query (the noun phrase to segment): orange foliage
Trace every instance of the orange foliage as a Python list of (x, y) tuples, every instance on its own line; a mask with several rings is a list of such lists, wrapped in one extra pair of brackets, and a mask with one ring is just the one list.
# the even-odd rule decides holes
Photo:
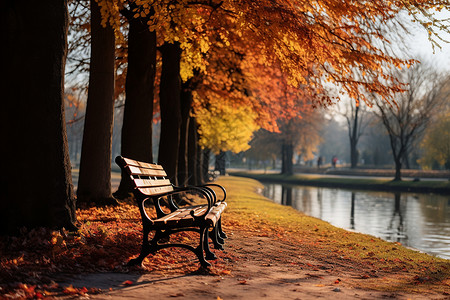
[(119, 10), (125, 7), (131, 9), (135, 18), (148, 18), (149, 29), (157, 32), (159, 43), (178, 41), (183, 51), (181, 74), (184, 81), (200, 73), (203, 82), (197, 91), (206, 106), (212, 101), (236, 102), (251, 107), (259, 115), (258, 124), (268, 129), (276, 130), (276, 117), (291, 117), (303, 107), (297, 101), (303, 97), (284, 95), (296, 95), (295, 87), (301, 89), (302, 94), (314, 99), (314, 105), (330, 105), (336, 101), (324, 93), (330, 84), (337, 85), (344, 94), (367, 101), (363, 92), (379, 94), (388, 102), (392, 94), (403, 90), (403, 85), (388, 72), (388, 68), (399, 68), (413, 64), (414, 60), (398, 59), (383, 50), (391, 41), (382, 29), (383, 24), (401, 24), (400, 13), (405, 10), (432, 33), (444, 23), (434, 18), (430, 10), (448, 8), (447, 1), (345, 1), (327, 0), (305, 1), (268, 0), (254, 1), (202, 1), (194, 2), (186, 0), (173, 1), (129, 0), (99, 0), (105, 22), (121, 27)]
[[(135, 205), (123, 204), (117, 207), (90, 207), (78, 209), (77, 214), (79, 232), (71, 233), (64, 230), (56, 231), (44, 228), (40, 228), (29, 230), (23, 229), (19, 237), (0, 237), (0, 277), (2, 281), (0, 285), (0, 299), (5, 294), (21, 298), (36, 298), (66, 295), (81, 295), (96, 294), (102, 291), (97, 288), (78, 288), (71, 286), (62, 286), (52, 281), (56, 273), (75, 274), (94, 272), (128, 272), (130, 268), (125, 265), (128, 260), (137, 256), (140, 250), (142, 235), (142, 229), (139, 211)], [(172, 248), (162, 250), (144, 260), (142, 268), (133, 267), (135, 271), (166, 273), (171, 272), (173, 264), (177, 264), (180, 269), (187, 273), (197, 270), (199, 266), (195, 255), (182, 249)], [(215, 252), (221, 258), (212, 262), (213, 266), (211, 272), (219, 274), (226, 269), (223, 258), (231, 255), (220, 252)], [(173, 239), (198, 239), (198, 235), (194, 233), (183, 233)], [(125, 280), (124, 285), (133, 284)]]

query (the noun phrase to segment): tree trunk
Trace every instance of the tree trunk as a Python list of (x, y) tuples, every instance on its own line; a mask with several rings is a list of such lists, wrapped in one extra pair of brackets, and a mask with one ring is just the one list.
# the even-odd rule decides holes
[(204, 154), (202, 148), (201, 150), (201, 146), (197, 144), (197, 149), (196, 166), (196, 170), (197, 176), (195, 185), (200, 185), (204, 183), (203, 174), (202, 167), (203, 169), (203, 158)]
[(196, 122), (194, 117), (190, 117), (188, 125), (188, 182), (189, 185), (197, 185), (198, 181), (197, 166), (199, 164), (197, 151), (198, 143), (197, 127)]
[(192, 100), (192, 92), (189, 88), (189, 82), (183, 83), (183, 87), (181, 93), (181, 97), (180, 101), (181, 105), (180, 109), (181, 113), (180, 136), (180, 141), (178, 159), (178, 184), (182, 186), (187, 185), (189, 176), (188, 171), (188, 140), (189, 120), (190, 120), (189, 116), (191, 108)]
[(158, 163), (163, 166), (173, 183), (177, 185), (178, 157), (178, 153), (180, 138), (180, 127), (181, 121), (180, 100), (181, 88), (180, 67), (181, 49), (178, 43), (172, 44), (165, 44), (161, 47), (162, 61), (162, 65), (160, 89), (161, 130), (161, 135), (158, 156)]
[(80, 165), (80, 170), (77, 194), (77, 201), (86, 203), (93, 202), (100, 204), (116, 204), (111, 192), (111, 154), (114, 111), (115, 40), (114, 31), (108, 24), (105, 29), (101, 24), (101, 17), (100, 8), (95, 0), (91, 0), (91, 52), (89, 85), (85, 120)]
[(394, 157), (395, 167), (395, 174), (394, 181), (401, 181), (401, 168), (402, 166), (401, 157)]
[(353, 121), (353, 125), (352, 130), (350, 136), (350, 152), (351, 168), (355, 168), (357, 167), (358, 159), (357, 145), (358, 141), (358, 118), (359, 106), (355, 106), (355, 113)]
[(75, 198), (73, 190), (64, 111), (64, 73), (67, 50), (67, 36), (68, 22), (67, 1), (5, 1), (0, 4), (0, 27), (2, 31), (4, 60), (2, 64), (2, 72), (5, 76), (1, 82), (1, 88), (3, 99), (0, 115), (2, 148), (1, 146), (2, 170), (0, 177), (0, 233), (16, 233), (18, 228), (25, 226), (31, 228), (43, 226), (57, 228), (75, 229)]
[(350, 144), (350, 152), (351, 168), (355, 168), (357, 167), (358, 159), (358, 154), (357, 145), (354, 139), (351, 139)]
[(282, 148), (282, 174), (287, 175), (293, 175), (293, 149), (293, 145), (288, 143), (283, 143)]
[(210, 150), (211, 149), (204, 149), (202, 152), (201, 171), (201, 179), (200, 177), (201, 182), (200, 182), (201, 184), (207, 182), (209, 177), (208, 175), (209, 169)]
[[(126, 93), (121, 141), (121, 152), (122, 156), (149, 163), (153, 163), (152, 146), (152, 129), (154, 90), (154, 84), (156, 69), (156, 33), (149, 31), (146, 19), (129, 17), (128, 54), (128, 64), (125, 91)], [(114, 194), (115, 198), (122, 199), (126, 198), (133, 188), (132, 183), (128, 175), (122, 172), (121, 182), (118, 189)]]
[(221, 150), (219, 154), (215, 156), (215, 170), (219, 171), (220, 175), (225, 175), (226, 173), (226, 152), (222, 151)]

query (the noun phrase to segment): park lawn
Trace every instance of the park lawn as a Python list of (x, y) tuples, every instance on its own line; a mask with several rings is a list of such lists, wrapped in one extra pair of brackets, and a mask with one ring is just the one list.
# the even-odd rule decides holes
[[(363, 280), (359, 280), (354, 284), (362, 288), (396, 292), (426, 293), (431, 290), (448, 295), (450, 291), (450, 261), (409, 249), (398, 243), (387, 242), (369, 235), (352, 232), (335, 227), (324, 221), (303, 214), (290, 207), (279, 205), (262, 196), (257, 192), (264, 187), (258, 182), (252, 179), (229, 176), (220, 178), (218, 182), (227, 188), (229, 206), (224, 216), (225, 224), (230, 223), (235, 227), (248, 228), (254, 234), (276, 238), (286, 239), (304, 248), (303, 252), (319, 261), (322, 260), (326, 261), (335, 260), (337, 267), (342, 261), (347, 266), (353, 266), (354, 270), (368, 270), (362, 276)], [(360, 272), (355, 272), (355, 276), (361, 277)]]
[[(359, 288), (418, 293), (432, 292), (447, 295), (450, 288), (450, 261), (407, 249), (399, 244), (386, 242), (372, 236), (350, 232), (333, 226), (326, 222), (305, 215), (291, 208), (274, 203), (257, 192), (263, 187), (258, 181), (248, 178), (225, 176), (216, 181), (226, 187), (228, 194), (228, 207), (223, 216), (224, 229), (236, 245), (248, 243), (247, 237), (259, 236), (274, 241), (286, 241), (298, 250), (297, 257), (303, 257), (310, 262), (333, 264), (333, 272), (351, 272), (347, 283), (352, 284), (351, 278), (356, 278), (353, 284)], [(84, 207), (77, 210), (78, 225), (79, 231), (74, 233), (63, 230), (53, 230), (41, 228), (23, 231), (19, 237), (0, 237), (0, 295), (16, 296), (25, 295), (29, 298), (38, 298), (43, 295), (51, 296), (70, 295), (87, 295), (103, 292), (98, 289), (75, 288), (71, 286), (60, 286), (57, 282), (66, 280), (69, 274), (109, 272), (126, 273), (130, 271), (157, 274), (192, 274), (198, 272), (198, 261), (193, 254), (182, 249), (169, 250), (164, 249), (145, 259), (142, 267), (130, 268), (124, 265), (129, 259), (138, 255), (140, 249), (141, 229), (139, 212), (135, 204), (129, 200), (116, 207)], [(208, 273), (214, 276), (233, 276), (233, 269), (240, 260), (242, 255), (237, 248), (225, 251), (215, 251), (218, 257)], [(185, 242), (196, 238), (196, 233), (183, 233), (173, 239)], [(289, 261), (293, 253), (279, 250), (285, 261)], [(303, 268), (315, 269), (314, 265), (300, 260)], [(258, 245), (254, 245), (256, 255), (265, 256), (264, 251), (256, 250)]]

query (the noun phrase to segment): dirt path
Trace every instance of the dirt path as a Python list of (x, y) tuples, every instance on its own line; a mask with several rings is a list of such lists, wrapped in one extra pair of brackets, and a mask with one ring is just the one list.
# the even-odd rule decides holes
[(359, 270), (349, 262), (341, 261), (330, 261), (320, 253), (315, 253), (294, 243), (271, 237), (249, 237), (247, 233), (241, 233), (235, 232), (227, 241), (225, 254), (231, 253), (233, 258), (225, 257), (229, 264), (231, 271), (223, 274), (207, 274), (200, 272), (193, 274), (187, 274), (181, 269), (174, 268), (165, 274), (160, 273), (147, 273), (141, 274), (135, 271), (128, 273), (108, 273), (83, 275), (67, 281), (62, 285), (73, 284), (74, 287), (100, 288), (102, 293), (95, 295), (89, 295), (89, 299), (168, 299), (172, 298), (187, 299), (366, 299), (450, 299), (449, 295), (432, 293), (426, 294), (407, 294), (384, 292), (358, 288), (358, 281), (363, 280), (367, 270)]

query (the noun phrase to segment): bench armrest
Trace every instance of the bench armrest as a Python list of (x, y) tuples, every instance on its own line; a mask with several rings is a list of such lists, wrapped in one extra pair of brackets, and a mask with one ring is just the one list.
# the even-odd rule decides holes
[(199, 195), (203, 196), (203, 198), (207, 200), (207, 208), (204, 214), (199, 216), (195, 216), (195, 218), (204, 218), (215, 203), (214, 196), (207, 190), (203, 188), (192, 186), (186, 187), (174, 187), (173, 191), (158, 195), (157, 197), (153, 197), (154, 199), (154, 203), (158, 218), (165, 216), (168, 213), (163, 212), (160, 205), (160, 200), (164, 197), (168, 198), (169, 207), (172, 212), (179, 209), (178, 205), (173, 201), (172, 196), (183, 193), (188, 192), (194, 192)]

